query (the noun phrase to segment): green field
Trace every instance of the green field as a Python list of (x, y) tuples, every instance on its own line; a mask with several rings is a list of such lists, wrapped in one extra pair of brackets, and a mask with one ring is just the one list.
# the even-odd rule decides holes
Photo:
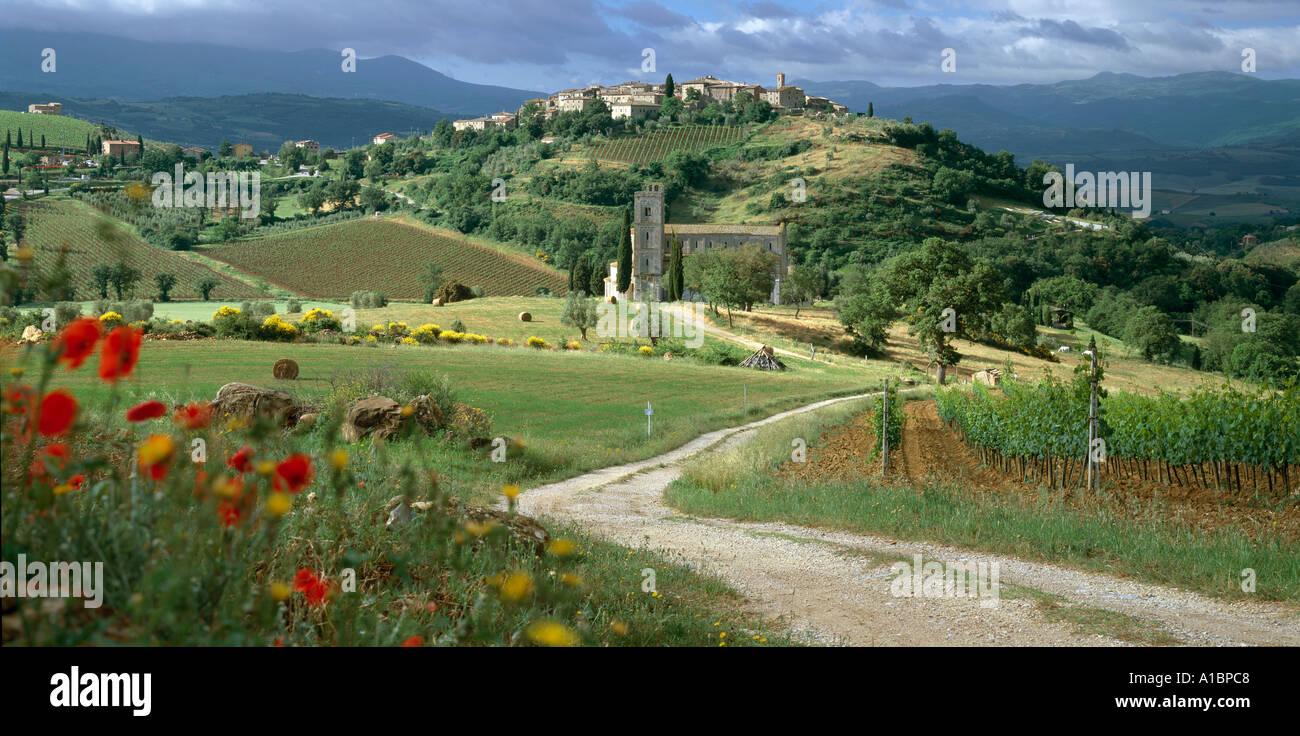
[(98, 213), (84, 203), (46, 199), (30, 202), (23, 208), (27, 214), (27, 229), (23, 242), (35, 250), (35, 265), (44, 272), (53, 267), (62, 248), (67, 247), (68, 265), (72, 271), (76, 298), (85, 300), (99, 297), (89, 276), (94, 265), (124, 262), (141, 272), (141, 278), (136, 287), (136, 295), (151, 298), (156, 292), (154, 275), (167, 272), (178, 278), (172, 293), (172, 299), (195, 299), (199, 297), (198, 282), (206, 278), (216, 279), (218, 283), (211, 296), (220, 299), (238, 299), (259, 294), (255, 288), (186, 259), (176, 253), (148, 244), (129, 232), (121, 223)]
[[(83, 150), (88, 136), (98, 128), (93, 124), (73, 117), (37, 114), (8, 110), (0, 110), (0, 134), (7, 131), (12, 142), (16, 146), (18, 132), (21, 128), (24, 142), (24, 150), (31, 147), (28, 143), (30, 135), (35, 134), (38, 145), (42, 136), (46, 136), (46, 148), (57, 148), (61, 145)], [(33, 99), (33, 103), (46, 101)]]
[(279, 286), (313, 298), (346, 297), (356, 290), (379, 290), (391, 298), (418, 299), (423, 295), (422, 272), (429, 261), (442, 267), (444, 281), (459, 281), (469, 286), (482, 286), (488, 295), (533, 294), (538, 287), (546, 287), (554, 293), (564, 290), (565, 277), (558, 271), (524, 255), (486, 247), (462, 238), (448, 237), (411, 224), (395, 222), (390, 219), (367, 219), (309, 228), (205, 249), (208, 255)]

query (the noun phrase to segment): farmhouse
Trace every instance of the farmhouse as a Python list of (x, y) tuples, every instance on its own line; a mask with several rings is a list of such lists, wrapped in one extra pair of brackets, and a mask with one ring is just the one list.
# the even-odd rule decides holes
[(317, 154), (320, 150), (320, 146), (318, 142), (314, 140), (308, 139), (308, 140), (295, 141), (295, 147), (302, 149), (311, 154)]
[(41, 103), (29, 104), (28, 109), (29, 114), (61, 115), (62, 104), (57, 102), (50, 102), (46, 103)]
[(117, 156), (124, 154), (136, 154), (140, 152), (140, 145), (138, 141), (124, 140), (104, 140), (102, 143), (102, 153), (106, 155)]
[(372, 139), (372, 143), (376, 145), (381, 145), (390, 141), (394, 141), (399, 137), (395, 134), (386, 132), (377, 135)]
[(252, 144), (242, 143), (236, 143), (232, 148), (234, 158), (245, 158), (252, 155), (254, 150)]
[(610, 276), (605, 281), (605, 297), (629, 298), (635, 301), (662, 299), (662, 275), (668, 270), (671, 253), (671, 242), (674, 237), (681, 241), (683, 256), (708, 252), (716, 248), (736, 248), (753, 242), (776, 257), (773, 288), (770, 298), (773, 303), (780, 303), (781, 280), (788, 271), (785, 225), (767, 226), (703, 224), (665, 224), (664, 190), (662, 184), (652, 184), (634, 195), (633, 223), (631, 229), (633, 270), (630, 295), (617, 293), (617, 264), (611, 264)]
[(513, 128), (515, 124), (516, 114), (502, 111), (489, 116), (453, 121), (454, 130), (472, 130), (481, 131), (491, 127)]

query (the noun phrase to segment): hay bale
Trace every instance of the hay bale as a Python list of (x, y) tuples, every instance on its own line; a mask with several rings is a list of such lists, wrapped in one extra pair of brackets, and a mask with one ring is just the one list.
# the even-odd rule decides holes
[(518, 317), (519, 321), (524, 322), (532, 322), (532, 317), (530, 313), (526, 311), (519, 313)]
[(437, 307), (443, 306), (444, 303), (442, 298), (435, 298), (432, 302), (432, 306)]
[(299, 374), (299, 366), (294, 360), (285, 358), (277, 360), (273, 367), (273, 376), (278, 379), (292, 380), (296, 380)]

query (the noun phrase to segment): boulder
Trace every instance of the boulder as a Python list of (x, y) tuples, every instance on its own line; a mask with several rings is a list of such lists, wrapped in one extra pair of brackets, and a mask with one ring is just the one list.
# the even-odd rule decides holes
[(276, 361), (273, 367), (273, 376), (278, 379), (293, 380), (297, 379), (299, 372), (299, 367), (297, 363), (290, 359), (284, 358)]
[(355, 442), (366, 436), (372, 435), (381, 440), (390, 439), (400, 431), (403, 421), (401, 411), (402, 407), (395, 401), (387, 397), (375, 396), (358, 400), (348, 410), (341, 428), (342, 438), (348, 442)]
[(519, 313), (518, 317), (519, 321), (524, 322), (532, 322), (532, 317), (530, 313), (526, 311)]
[(232, 382), (222, 386), (218, 391), (215, 399), (212, 403), (214, 415), (222, 420), (232, 419), (252, 421), (257, 418), (266, 418), (277, 422), (296, 421), (297, 413), (291, 397), (282, 391), (260, 387), (238, 382)]
[[(546, 529), (533, 518), (497, 508), (465, 505), (453, 497), (442, 502), (442, 511), (460, 520), (494, 524), (505, 528), (515, 541), (523, 545), (539, 557), (544, 555), (550, 536)], [(390, 527), (402, 525), (413, 519), (416, 514), (422, 514), (438, 508), (434, 503), (426, 501), (407, 502), (403, 497), (398, 496), (390, 499), (385, 506), (388, 516), (385, 526)]]
[(44, 333), (40, 329), (33, 325), (25, 326), (20, 339), (20, 344), (31, 343), (35, 343), (39, 341)]
[(319, 418), (319, 414), (315, 412), (308, 413), (305, 413), (300, 416), (298, 420), (298, 426), (305, 428), (313, 426)]

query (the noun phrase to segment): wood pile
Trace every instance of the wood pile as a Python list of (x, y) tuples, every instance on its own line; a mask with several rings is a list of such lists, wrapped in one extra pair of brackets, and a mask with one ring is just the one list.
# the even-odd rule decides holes
[(747, 367), (759, 370), (785, 370), (786, 366), (775, 356), (774, 351), (770, 346), (764, 345), (739, 364), (742, 367)]

